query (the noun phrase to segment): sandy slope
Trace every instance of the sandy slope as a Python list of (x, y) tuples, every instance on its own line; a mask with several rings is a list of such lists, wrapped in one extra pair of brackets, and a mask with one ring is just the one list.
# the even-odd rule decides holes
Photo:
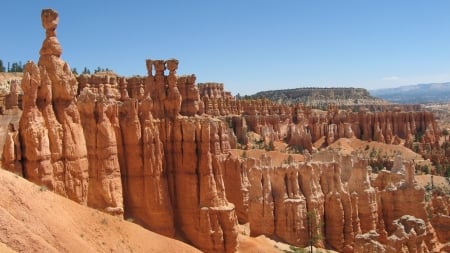
[[(448, 181), (445, 177), (439, 176), (433, 176), (433, 184), (435, 187), (439, 187), (444, 190), (450, 191), (450, 181)], [(417, 175), (416, 174), (415, 179), (418, 183), (420, 185), (423, 187), (427, 186), (429, 183), (431, 186), (431, 175), (427, 174), (428, 175)]]
[(137, 225), (80, 205), (70, 200), (66, 199), (9, 172), (0, 169), (0, 252), (9, 252), (6, 250), (13, 250), (19, 252), (201, 252), (196, 249), (179, 241), (164, 237), (144, 229)]
[(337, 149), (341, 150), (341, 153), (345, 154), (349, 154), (354, 151), (361, 151), (365, 153), (370, 153), (370, 151), (375, 150), (378, 152), (381, 152), (381, 154), (386, 154), (391, 157), (393, 157), (395, 153), (401, 153), (404, 160), (411, 160), (413, 159), (418, 160), (423, 159), (422, 156), (414, 152), (402, 144), (400, 145), (387, 144), (373, 141), (369, 142), (365, 141), (355, 138), (340, 138), (335, 142), (330, 145), (330, 148)]

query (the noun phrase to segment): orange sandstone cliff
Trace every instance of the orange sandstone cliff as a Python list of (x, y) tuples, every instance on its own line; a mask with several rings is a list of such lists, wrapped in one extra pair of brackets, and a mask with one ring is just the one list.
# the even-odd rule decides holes
[[(403, 112), (396, 110), (383, 112), (341, 111), (331, 105), (327, 111), (314, 110), (302, 105), (281, 105), (265, 100), (237, 100), (218, 83), (195, 84), (195, 75), (177, 76), (178, 60), (146, 60), (147, 76), (126, 78), (111, 74), (73, 76), (68, 65), (60, 58), (62, 50), (55, 33), (59, 16), (55, 10), (42, 10), (42, 21), (46, 34), (38, 64), (31, 62), (26, 64), (22, 83), (23, 95), (23, 111), (18, 130), (11, 124), (3, 151), (4, 167), (77, 202), (120, 217), (130, 218), (144, 227), (165, 236), (181, 238), (205, 252), (235, 252), (238, 247), (238, 224), (249, 223), (251, 236), (265, 235), (301, 247), (312, 244), (342, 252), (429, 252), (437, 250), (439, 243), (448, 243), (448, 198), (436, 194), (427, 208), (424, 197), (424, 191), (414, 180), (414, 165), (398, 156), (391, 171), (383, 170), (376, 176), (372, 174), (368, 161), (359, 154), (321, 153), (312, 159), (308, 152), (316, 152), (317, 143), (326, 146), (341, 138), (356, 138), (393, 144), (412, 145), (413, 134), (424, 132), (423, 144), (432, 147), (438, 142), (438, 129), (432, 114), (427, 112)], [(305, 161), (288, 161), (280, 165), (273, 162), (271, 156), (265, 154), (260, 157), (237, 157), (230, 151), (240, 145), (249, 145), (248, 131), (259, 133), (265, 146), (274, 141), (283, 141), (293, 147), (305, 149)]]

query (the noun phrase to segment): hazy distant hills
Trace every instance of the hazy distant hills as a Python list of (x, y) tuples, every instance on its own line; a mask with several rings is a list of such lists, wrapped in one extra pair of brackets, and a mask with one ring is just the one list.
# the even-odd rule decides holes
[(370, 90), (370, 95), (377, 97), (396, 103), (413, 104), (419, 103), (442, 102), (450, 102), (450, 82), (446, 83), (433, 83), (412, 85), (386, 89)]

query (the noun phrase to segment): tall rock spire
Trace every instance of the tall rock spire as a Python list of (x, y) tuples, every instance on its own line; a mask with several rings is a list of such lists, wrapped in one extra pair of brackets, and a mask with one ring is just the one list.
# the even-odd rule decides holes
[(25, 152), (23, 159), (25, 174), (32, 181), (44, 185), (50, 189), (81, 204), (87, 204), (88, 184), (88, 166), (86, 145), (79, 114), (75, 101), (78, 87), (76, 79), (72, 73), (68, 64), (61, 59), (62, 48), (56, 37), (56, 30), (59, 20), (57, 11), (50, 9), (44, 9), (41, 14), (42, 25), (46, 32), (46, 37), (41, 48), (39, 61), (37, 65), (31, 61), (26, 64), (22, 86), (30, 88), (24, 88), (24, 110), (20, 122), (20, 133), (23, 141), (23, 148)]

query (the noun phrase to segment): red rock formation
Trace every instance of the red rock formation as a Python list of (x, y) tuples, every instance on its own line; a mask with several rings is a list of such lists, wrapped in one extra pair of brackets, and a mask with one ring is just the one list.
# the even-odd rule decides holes
[(27, 178), (34, 183), (42, 185), (43, 184), (53, 190), (54, 174), (50, 159), (51, 159), (50, 145), (48, 135), (48, 131), (46, 127), (44, 119), (41, 112), (37, 107), (36, 103), (38, 86), (40, 85), (40, 72), (38, 66), (32, 62), (28, 62), (25, 66), (24, 72), (24, 76), (22, 80), (22, 88), (24, 92), (24, 110), (19, 124), (20, 134), (22, 140), (23, 154), (24, 173)]
[[(163, 165), (164, 150), (156, 122), (154, 122), (151, 112), (153, 105), (152, 99), (148, 95), (147, 98), (143, 99), (140, 106), (140, 119), (142, 134), (143, 174), (139, 176), (143, 181), (142, 195), (144, 204), (144, 210), (146, 214), (146, 222), (153, 231), (169, 236), (173, 236), (175, 232), (174, 226), (173, 209), (170, 202), (167, 180), (165, 176)], [(129, 182), (130, 186), (134, 182)]]
[[(226, 194), (228, 200), (235, 205), (235, 209), (238, 220), (241, 224), (247, 223), (249, 219), (248, 215), (249, 201), (249, 189), (251, 185), (248, 177), (246, 165), (247, 167), (248, 163), (241, 162), (238, 158), (234, 157), (229, 157), (229, 159), (222, 160), (224, 183)], [(240, 182), (237, 187), (236, 182)]]
[(19, 107), (19, 95), (23, 95), (18, 93), (20, 92), (20, 89), (19, 82), (16, 80), (11, 80), (10, 88), (9, 92), (5, 97), (5, 109), (15, 109)]
[(355, 194), (356, 202), (358, 211), (357, 215), (359, 219), (359, 227), (355, 227), (355, 230), (361, 230), (362, 234), (374, 230), (376, 232), (379, 219), (378, 214), (377, 196), (375, 190), (372, 186), (369, 179), (369, 169), (367, 160), (360, 160), (354, 159), (353, 164), (353, 168), (348, 183), (348, 189), (351, 195)]
[(249, 181), (251, 186), (249, 192), (248, 215), (251, 226), (251, 236), (257, 236), (262, 234), (271, 235), (275, 233), (274, 214), (274, 201), (272, 193), (272, 185), (269, 170), (271, 166), (270, 161), (264, 158), (259, 160), (248, 159), (247, 164)]
[(309, 151), (310, 153), (312, 150), (312, 139), (311, 135), (308, 130), (300, 125), (299, 125), (292, 124), (288, 126), (287, 141), (287, 143), (292, 147), (298, 147), (303, 148)]
[[(164, 177), (162, 163), (164, 151), (160, 142), (158, 128), (156, 127), (151, 114), (152, 104), (150, 97), (146, 97), (140, 106), (136, 99), (129, 99), (124, 102), (121, 108), (120, 117), (120, 125), (123, 141), (125, 166), (122, 170), (122, 177), (126, 184), (124, 197), (127, 205), (126, 216), (131, 217), (140, 223), (156, 232), (169, 236), (174, 236), (173, 214), (169, 199), (169, 195), (166, 178)], [(138, 117), (141, 110), (141, 118)]]
[(16, 129), (13, 123), (8, 124), (8, 130), (5, 142), (3, 147), (2, 160), (2, 168), (10, 171), (20, 176), (23, 176), (23, 170), (21, 162), (22, 158), (22, 152), (20, 143), (19, 138), (19, 133)]
[(179, 220), (179, 226), (189, 241), (206, 252), (234, 252), (237, 245), (236, 239), (237, 235), (236, 224), (237, 222), (234, 205), (227, 201), (220, 162), (222, 152), (218, 132), (221, 122), (207, 118), (182, 118), (170, 123), (165, 120), (160, 121), (166, 130), (163, 135), (163, 141), (167, 155), (165, 165), (169, 174), (169, 187), (173, 197), (175, 213)]
[(304, 244), (308, 236), (308, 222), (310, 222), (308, 219), (307, 206), (306, 199), (299, 186), (299, 172), (294, 166), (284, 167), (284, 171), (279, 171), (275, 172), (275, 176), (273, 178), (273, 183), (272, 187), (273, 191), (275, 208), (274, 212), (275, 224), (275, 234), (290, 244), (296, 244), (294, 245)]
[(444, 194), (440, 191), (437, 190), (433, 192), (430, 208), (431, 216), (431, 223), (433, 227), (436, 232), (438, 239), (441, 243), (445, 243), (450, 241), (450, 230), (448, 229), (450, 226), (450, 197)]
[(325, 200), (324, 205), (325, 216), (325, 233), (327, 236), (326, 240), (330, 247), (340, 252), (351, 252), (353, 248), (352, 247), (354, 236), (352, 222), (353, 217), (352, 210), (352, 206), (350, 194), (345, 190), (341, 180), (341, 169), (338, 163), (334, 163), (326, 166), (323, 170), (321, 177), (321, 187), (323, 191)]
[[(351, 138), (355, 137), (364, 140), (400, 144), (400, 138), (405, 139), (405, 145), (411, 148), (415, 133), (425, 133), (424, 137), (422, 142), (432, 148), (437, 147), (436, 141), (440, 135), (432, 113), (423, 111), (415, 112), (403, 112), (396, 108), (391, 111), (381, 112), (370, 112), (363, 108), (357, 113), (350, 111), (339, 110), (335, 107), (330, 107), (328, 112), (313, 110), (301, 104), (286, 106), (281, 106), (267, 100), (238, 100), (237, 105), (237, 112), (241, 111), (248, 127), (248, 131), (253, 131), (261, 135), (261, 128), (267, 128), (275, 130), (271, 135), (282, 139), (287, 136), (281, 130), (286, 129), (295, 130), (287, 137), (292, 136), (293, 140), (287, 139), (292, 146), (302, 146), (310, 151), (313, 143), (325, 136), (327, 146), (339, 138)], [(207, 113), (213, 115), (221, 115), (218, 110), (218, 100), (210, 97), (215, 95), (215, 85), (209, 84), (202, 87), (201, 97), (208, 109)], [(237, 133), (241, 130), (239, 125), (235, 125), (233, 130)], [(245, 139), (241, 135), (237, 134), (238, 139)]]
[[(399, 171), (399, 176), (387, 178), (385, 174), (380, 174), (374, 183), (381, 191), (376, 190), (369, 179), (370, 169), (366, 160), (359, 159), (356, 154), (345, 159), (336, 154), (326, 159), (334, 162), (314, 162), (277, 166), (273, 166), (269, 157), (264, 156), (259, 159), (248, 158), (242, 161), (242, 165), (238, 166), (238, 158), (232, 163), (225, 163), (225, 170), (234, 171), (238, 168), (246, 168), (250, 186), (232, 176), (225, 176), (225, 180), (238, 181), (241, 192), (230, 193), (236, 198), (248, 192), (248, 196), (238, 202), (248, 204), (248, 209), (240, 207), (240, 216), (248, 218), (251, 234), (255, 236), (260, 235), (275, 236), (290, 244), (301, 246), (309, 245), (310, 230), (314, 238), (321, 234), (326, 239), (316, 241), (317, 246), (324, 245), (340, 252), (396, 252), (406, 247), (412, 252), (416, 249), (425, 252), (435, 248), (433, 230), (425, 214), (422, 190), (416, 187), (413, 173), (414, 169), (408, 163), (404, 164), (398, 156), (394, 171)], [(350, 175), (341, 175), (341, 165), (343, 170)], [(413, 218), (403, 218), (406, 214)], [(231, 185), (230, 181), (224, 185)], [(248, 210), (248, 214), (242, 213)]]
[[(248, 219), (250, 223), (251, 234), (255, 236), (263, 234), (266, 235), (275, 235), (281, 238), (290, 244), (301, 246), (307, 245), (310, 231), (314, 237), (323, 233), (322, 223), (324, 212), (324, 198), (320, 187), (318, 174), (313, 173), (320, 168), (311, 165), (299, 166), (299, 164), (292, 164), (288, 166), (278, 167), (273, 167), (270, 158), (265, 156), (258, 160), (250, 159), (246, 160), (248, 171), (248, 176), (250, 183), (248, 209)], [(316, 244), (321, 245), (320, 239)]]
[(414, 166), (410, 163), (403, 164), (401, 156), (397, 156), (393, 167), (392, 172), (384, 170), (380, 172), (374, 184), (381, 192), (381, 200), (383, 207), (383, 218), (386, 225), (387, 232), (389, 233), (393, 232), (394, 228), (393, 221), (401, 217), (402, 215), (407, 214), (411, 215), (426, 221), (427, 217), (425, 209), (424, 196), (424, 189), (418, 186), (414, 179)]
[(78, 106), (81, 116), (81, 120), (86, 138), (89, 166), (89, 184), (88, 205), (95, 208), (119, 215), (123, 215), (123, 201), (122, 186), (115, 130), (111, 122), (110, 117), (117, 117), (117, 110), (113, 101), (108, 101), (105, 96), (101, 94), (97, 95), (91, 92), (86, 87), (78, 98)]
[[(40, 67), (31, 62), (27, 63), (25, 70), (25, 77), (22, 83), (24, 94), (24, 110), (20, 123), (20, 132), (23, 142), (25, 175), (32, 181), (38, 184), (45, 184), (48, 188), (85, 205), (87, 200), (88, 181), (86, 147), (84, 137), (80, 138), (75, 137), (83, 135), (79, 114), (74, 101), (76, 81), (67, 65), (56, 55), (42, 55), (40, 61)], [(55, 13), (48, 10), (43, 10), (43, 24), (49, 15), (54, 18)], [(44, 48), (43, 52), (51, 52), (51, 48)], [(46, 38), (55, 43), (56, 38)], [(44, 46), (49, 43), (44, 42)], [(54, 109), (57, 112), (55, 116)]]
[(379, 234), (372, 230), (372, 231), (362, 234), (356, 234), (355, 239), (354, 252), (375, 253), (385, 253), (386, 251), (385, 246), (378, 241), (379, 235)]
[[(23, 111), (18, 134), (11, 128), (3, 153), (3, 166), (20, 172), (23, 164), (24, 176), (78, 202), (115, 214), (121, 214), (154, 231), (172, 237), (178, 234), (205, 252), (235, 252), (237, 245), (237, 222), (250, 222), (250, 234), (273, 236), (293, 245), (305, 246), (312, 242), (317, 246), (331, 248), (341, 252), (395, 252), (403, 250), (425, 252), (434, 248), (434, 226), (440, 242), (448, 241), (448, 199), (433, 197), (430, 221), (425, 210), (424, 191), (415, 183), (413, 166), (397, 157), (391, 172), (381, 171), (374, 181), (370, 181), (371, 170), (367, 162), (356, 155), (348, 156), (326, 152), (315, 154), (313, 159), (308, 155), (316, 141), (323, 140), (329, 145), (339, 138), (358, 138), (390, 143), (400, 143), (399, 139), (404, 138), (409, 146), (415, 133), (424, 133), (424, 145), (435, 146), (439, 133), (432, 114), (425, 112), (401, 112), (397, 110), (379, 113), (340, 111), (333, 105), (325, 112), (314, 110), (301, 104), (286, 106), (263, 100), (236, 100), (217, 83), (200, 84), (197, 91), (194, 75), (176, 78), (177, 60), (146, 60), (148, 76), (125, 78), (107, 74), (79, 77), (80, 91), (67, 63), (60, 59), (62, 50), (55, 35), (58, 18), (56, 11), (44, 10), (42, 14), (43, 25), (47, 32), (38, 66), (32, 62), (26, 63), (22, 86), (24, 92)], [(259, 159), (234, 157), (230, 151), (239, 142), (246, 145), (248, 130), (259, 133), (266, 144), (276, 140), (285, 140), (292, 146), (305, 148), (305, 162), (273, 165), (270, 157), (263, 155)]]
[(179, 77), (177, 81), (177, 86), (182, 98), (182, 102), (181, 109), (180, 113), (185, 116), (193, 116), (199, 113), (200, 108), (203, 107), (203, 103), (200, 99), (198, 88), (195, 84), (196, 77), (193, 73), (192, 75), (184, 76)]
[(388, 241), (386, 248), (386, 253), (395, 253), (401, 250), (408, 250), (405, 252), (429, 252), (428, 248), (425, 242), (425, 238), (427, 234), (427, 228), (424, 220), (409, 215), (405, 215), (393, 221), (393, 226), (395, 227), (395, 231), (389, 236)]
[[(115, 166), (119, 165), (121, 170), (125, 208), (125, 216), (133, 218), (137, 222), (154, 231), (170, 236), (174, 236), (176, 227), (192, 243), (206, 252), (234, 252), (237, 241), (235, 206), (227, 201), (222, 171), (222, 162), (226, 161), (230, 148), (236, 146), (235, 138), (223, 122), (206, 117), (180, 117), (181, 110), (185, 115), (194, 116), (201, 110), (196, 104), (199, 95), (194, 85), (195, 75), (178, 79), (178, 85), (173, 85), (178, 61), (147, 60), (148, 77), (144, 79), (136, 77), (125, 79), (120, 78), (118, 87), (122, 103), (114, 102), (115, 96), (111, 96), (105, 101), (108, 85), (101, 89), (103, 81), (87, 77), (93, 85), (86, 85), (79, 99), (80, 111), (93, 127), (85, 126), (86, 136), (95, 140), (90, 129), (101, 123), (108, 135), (105, 139), (110, 138), (111, 145), (116, 138), (117, 154), (113, 158)], [(107, 101), (105, 105), (109, 108), (117, 107), (120, 112), (119, 120), (109, 115), (104, 123), (88, 111), (96, 108), (84, 100), (98, 104)], [(88, 141), (88, 150), (96, 150), (91, 148), (95, 143)], [(164, 72), (166, 65), (169, 70), (168, 77)], [(241, 213), (245, 212), (242, 205), (238, 207)], [(143, 91), (138, 88), (144, 82)], [(153, 66), (157, 71), (153, 77)], [(132, 93), (132, 98), (128, 98), (128, 92)], [(96, 174), (93, 167), (90, 172)]]
[[(147, 107), (141, 113), (147, 113), (152, 109), (157, 127), (151, 132), (159, 132), (158, 138), (162, 143), (161, 149), (164, 155), (159, 156), (163, 170), (158, 173), (161, 181), (160, 185), (165, 186), (164, 176), (167, 176), (167, 184), (168, 190), (164, 191), (164, 187), (160, 187), (160, 195), (170, 194), (170, 203), (168, 197), (164, 198), (172, 209), (176, 224), (189, 241), (206, 252), (234, 252), (237, 244), (236, 238), (237, 234), (236, 226), (237, 220), (234, 205), (227, 201), (222, 173), (221, 162), (226, 156), (230, 148), (229, 137), (223, 122), (206, 117), (180, 117), (182, 95), (179, 92), (174, 79), (178, 61), (174, 60), (168, 60), (166, 65), (170, 72), (167, 78), (164, 74), (165, 65), (164, 61), (146, 61), (149, 74), (146, 83), (153, 101), (153, 108)], [(151, 62), (156, 70), (155, 76), (152, 80), (150, 64)], [(138, 161), (141, 155), (134, 151), (136, 157), (131, 161)], [(122, 127), (123, 134), (133, 132)], [(134, 120), (126, 119), (123, 124), (128, 124)], [(128, 182), (129, 189), (135, 183)], [(163, 84), (167, 79), (167, 88)], [(136, 137), (130, 135), (131, 140)], [(127, 113), (123, 115), (135, 115)], [(123, 141), (126, 145), (126, 137)]]
[(208, 83), (198, 83), (199, 93), (204, 105), (204, 113), (214, 116), (223, 116), (231, 114), (239, 114), (239, 109), (238, 111), (237, 105), (234, 98), (232, 97), (230, 92), (225, 91), (222, 83), (215, 83), (212, 82)]
[(164, 116), (171, 118), (175, 118), (179, 115), (181, 108), (182, 100), (181, 93), (180, 95), (177, 85), (176, 87), (177, 82), (176, 71), (178, 67), (178, 60), (174, 59), (166, 60), (167, 66), (168, 71), (169, 69), (169, 74), (166, 79), (167, 81), (167, 88), (166, 92), (167, 96), (166, 100), (164, 102)]
[(46, 30), (46, 37), (40, 52), (39, 67), (31, 62), (27, 64), (24, 72), (27, 77), (23, 81), (24, 93), (26, 97), (24, 103), (24, 110), (26, 114), (22, 115), (20, 127), (22, 138), (27, 140), (23, 144), (24, 150), (25, 174), (37, 183), (44, 184), (51, 189), (80, 203), (86, 204), (88, 187), (87, 172), (88, 164), (86, 146), (84, 137), (82, 129), (79, 114), (75, 102), (75, 98), (77, 90), (77, 82), (68, 65), (60, 57), (62, 50), (56, 37), (55, 29), (58, 23), (58, 14), (52, 10), (42, 10), (42, 25)]

